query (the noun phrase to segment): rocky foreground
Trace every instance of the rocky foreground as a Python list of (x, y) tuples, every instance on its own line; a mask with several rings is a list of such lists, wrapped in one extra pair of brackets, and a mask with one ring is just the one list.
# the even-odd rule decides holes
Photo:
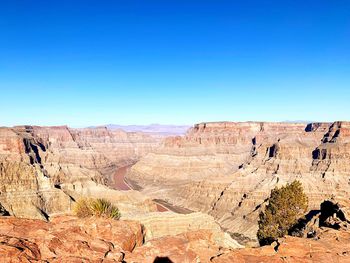
[(70, 216), (60, 216), (51, 218), (51, 222), (45, 222), (41, 220), (21, 219), (12, 217), (0, 217), (0, 253), (2, 262), (147, 262), (174, 262), (178, 263), (187, 262), (212, 262), (216, 263), (233, 262), (344, 262), (350, 262), (350, 230), (347, 210), (342, 210), (337, 204), (327, 201), (330, 205), (322, 208), (300, 231), (306, 234), (310, 233), (310, 226), (314, 231), (312, 237), (304, 238), (287, 236), (270, 245), (259, 248), (228, 248), (219, 243), (214, 233), (210, 230), (204, 230), (186, 231), (176, 235), (169, 235), (153, 238), (147, 241), (143, 225), (139, 221), (124, 220), (120, 221), (97, 218), (80, 219)]

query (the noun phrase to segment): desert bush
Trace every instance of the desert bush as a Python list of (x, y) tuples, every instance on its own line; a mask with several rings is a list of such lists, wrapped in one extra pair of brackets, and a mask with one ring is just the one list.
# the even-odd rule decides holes
[(298, 181), (293, 181), (293, 182), (282, 187), (273, 189), (268, 200), (268, 204), (265, 208), (265, 210), (260, 213), (258, 222), (259, 228), (257, 235), (260, 244), (263, 245), (270, 244), (277, 239), (286, 235), (291, 227), (295, 225), (298, 221), (305, 213), (307, 209), (308, 203), (307, 197), (303, 191), (302, 184)]
[(93, 215), (90, 205), (90, 199), (82, 198), (75, 203), (74, 208), (73, 210), (76, 215), (77, 216), (81, 218), (89, 217)]
[(115, 206), (109, 201), (104, 199), (90, 199), (82, 198), (76, 202), (74, 209), (75, 214), (79, 217), (83, 217), (81, 218), (93, 216), (109, 218), (115, 219), (119, 219), (120, 218), (120, 214), (119, 209)]
[(102, 199), (95, 199), (91, 201), (91, 208), (92, 210), (94, 215), (104, 217), (115, 219), (119, 219), (120, 218), (120, 214), (119, 209), (110, 202), (108, 200)]

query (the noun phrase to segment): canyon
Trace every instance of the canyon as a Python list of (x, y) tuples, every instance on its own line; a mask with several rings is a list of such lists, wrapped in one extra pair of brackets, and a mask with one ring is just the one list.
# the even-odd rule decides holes
[[(111, 131), (105, 128), (91, 129), (71, 129), (65, 126), (57, 127), (20, 126), (11, 128), (0, 128), (0, 203), (9, 214), (19, 217), (39, 218), (44, 219), (53, 214), (71, 210), (73, 200), (83, 194), (96, 195), (112, 195), (107, 185), (112, 183), (116, 168), (133, 163), (146, 153), (155, 149), (159, 143), (162, 137), (139, 133), (127, 133), (121, 130)], [(136, 193), (124, 195), (113, 192), (113, 198), (121, 201), (127, 201), (124, 207), (135, 205), (145, 209), (153, 209), (152, 204)]]
[(295, 123), (264, 123), (254, 122), (238, 123), (223, 122), (219, 123), (199, 123), (189, 130), (185, 136), (166, 138), (161, 147), (143, 157), (132, 167), (127, 175), (127, 179), (140, 186), (141, 192), (155, 199), (164, 199), (169, 203), (187, 208), (194, 211), (199, 211), (212, 215), (225, 231), (248, 243), (256, 242), (257, 223), (258, 215), (265, 204), (270, 192), (274, 187), (283, 185), (296, 179), (300, 181), (309, 199), (309, 210), (317, 208), (322, 200), (335, 196), (341, 199), (347, 200), (350, 189), (349, 177), (350, 173), (349, 159), (350, 145), (350, 123), (346, 122), (299, 124)]
[[(28, 126), (0, 127), (0, 216), (0, 253), (21, 262), (30, 262), (44, 260), (51, 262), (79, 262), (83, 260), (103, 260), (107, 262), (153, 262), (156, 257), (168, 257), (174, 262), (279, 262), (285, 258), (300, 262), (325, 262), (331, 256), (339, 262), (346, 262), (350, 249), (345, 243), (350, 234), (347, 229), (321, 229), (317, 239), (289, 237), (280, 240), (279, 249), (274, 246), (255, 248), (258, 244), (256, 238), (258, 216), (264, 207), (272, 189), (297, 179), (301, 182), (309, 200), (309, 210), (319, 210), (321, 202), (334, 198), (349, 209), (350, 177), (350, 122), (319, 123), (214, 122), (196, 124), (181, 136), (178, 128), (173, 134), (169, 131), (164, 132), (124, 131), (118, 128), (102, 127), (75, 129), (64, 126), (50, 127)], [(73, 203), (81, 197), (104, 198), (117, 205), (122, 215), (121, 222), (104, 219), (77, 219), (72, 214)], [(71, 237), (64, 231), (75, 233)], [(80, 249), (71, 250), (74, 244)], [(314, 248), (305, 252), (305, 247)]]

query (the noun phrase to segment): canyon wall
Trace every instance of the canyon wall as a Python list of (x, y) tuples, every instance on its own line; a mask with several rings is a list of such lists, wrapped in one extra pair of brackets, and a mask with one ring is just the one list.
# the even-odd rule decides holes
[(290, 123), (271, 123), (249, 122), (241, 123), (221, 122), (219, 123), (203, 123), (195, 125), (184, 137), (172, 137), (165, 140), (160, 148), (153, 152), (148, 154), (133, 166), (127, 176), (128, 180), (141, 188), (144, 193), (155, 198), (164, 199), (170, 203), (196, 211), (201, 211), (212, 215), (222, 227), (237, 237), (247, 240), (256, 240), (258, 214), (264, 206), (271, 189), (296, 179), (301, 181), (309, 199), (309, 209), (315, 209), (321, 201), (333, 195), (346, 200), (350, 191), (349, 177), (350, 173), (350, 122), (300, 124)]
[[(220, 122), (220, 123), (199, 123), (189, 130), (185, 136), (169, 137), (134, 132), (130, 133), (103, 128), (87, 129), (71, 129), (65, 126), (54, 127), (21, 126), (10, 128), (0, 128), (0, 214), (9, 214), (21, 217), (39, 218), (44, 219), (51, 215), (71, 210), (72, 202), (82, 196), (103, 197), (117, 203), (123, 214), (132, 211), (151, 212), (156, 210), (155, 203), (148, 198), (164, 200), (171, 204), (211, 215), (224, 229), (231, 233), (233, 237), (245, 242), (256, 242), (257, 219), (259, 213), (264, 206), (271, 189), (296, 179), (301, 181), (309, 198), (309, 208), (313, 209), (323, 200), (333, 196), (346, 199), (350, 190), (349, 180), (350, 170), (350, 123), (346, 122), (302, 124), (249, 122), (243, 123)], [(127, 173), (127, 181), (141, 189), (141, 194), (135, 191), (119, 192), (107, 187), (113, 179), (113, 175), (118, 167), (129, 165), (136, 162)]]
[[(133, 163), (147, 153), (157, 148), (162, 137), (150, 134), (136, 133), (127, 133), (120, 130), (110, 131), (105, 128), (91, 129), (72, 129), (65, 126), (54, 127), (19, 126), (11, 128), (0, 128), (0, 204), (4, 213), (8, 213), (19, 217), (46, 218), (51, 214), (70, 210), (73, 197), (79, 198), (78, 192), (89, 195), (99, 196), (101, 192), (107, 194), (112, 190), (103, 187), (113, 179), (112, 175), (118, 167)], [(124, 199), (128, 201), (133, 200), (142, 203), (144, 198), (139, 196), (127, 197), (117, 194), (110, 194), (110, 196), (120, 196), (119, 200)]]

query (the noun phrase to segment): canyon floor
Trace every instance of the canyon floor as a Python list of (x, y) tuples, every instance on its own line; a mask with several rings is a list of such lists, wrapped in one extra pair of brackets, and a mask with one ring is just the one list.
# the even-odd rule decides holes
[[(22, 126), (0, 128), (0, 255), (4, 262), (350, 262), (349, 232), (350, 154), (350, 122), (312, 123), (216, 122), (196, 124), (183, 135), (178, 134), (126, 131), (104, 127), (74, 129), (64, 126), (52, 127)], [(285, 237), (270, 246), (259, 247), (256, 236), (258, 216), (266, 204), (271, 190), (296, 179), (300, 181), (309, 199), (308, 211), (314, 211), (315, 215), (305, 226), (301, 237)], [(118, 207), (122, 216), (119, 221), (99, 218), (76, 219), (72, 210), (76, 201), (85, 197), (108, 199)], [(331, 200), (333, 212), (323, 211), (320, 207), (325, 200)], [(311, 238), (306, 236), (309, 231), (316, 233)]]

